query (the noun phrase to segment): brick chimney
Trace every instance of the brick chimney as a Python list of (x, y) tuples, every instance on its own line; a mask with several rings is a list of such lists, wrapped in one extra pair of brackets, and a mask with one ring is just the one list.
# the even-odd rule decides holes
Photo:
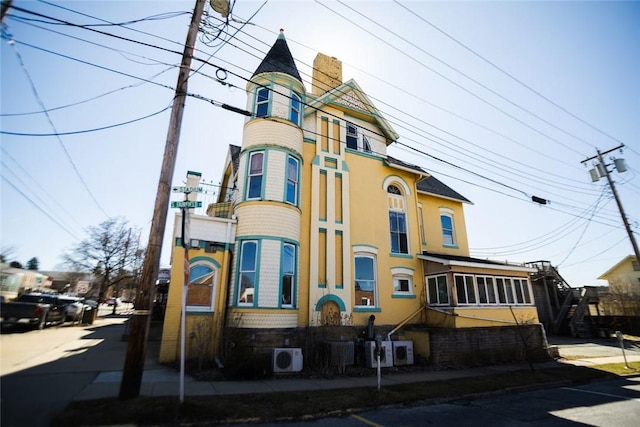
[(330, 57), (319, 52), (313, 62), (312, 85), (312, 93), (317, 96), (319, 96), (342, 84), (342, 62), (334, 57)]

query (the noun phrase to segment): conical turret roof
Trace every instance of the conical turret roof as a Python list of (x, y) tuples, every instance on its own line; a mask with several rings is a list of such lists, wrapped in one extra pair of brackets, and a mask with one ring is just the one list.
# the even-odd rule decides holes
[(283, 31), (281, 28), (278, 38), (254, 73), (253, 76), (263, 73), (270, 72), (278, 72), (290, 75), (299, 81), (302, 82), (301, 78), (285, 39)]

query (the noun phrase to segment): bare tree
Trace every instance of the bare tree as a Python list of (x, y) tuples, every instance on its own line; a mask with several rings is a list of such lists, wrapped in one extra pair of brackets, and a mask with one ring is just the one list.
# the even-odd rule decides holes
[(116, 298), (120, 290), (135, 279), (135, 273), (141, 252), (138, 239), (139, 231), (129, 226), (128, 221), (121, 217), (109, 219), (97, 226), (92, 226), (87, 229), (87, 238), (82, 241), (71, 251), (63, 255), (64, 262), (71, 270), (92, 273), (98, 279), (100, 286), (98, 300), (103, 302), (109, 291)]

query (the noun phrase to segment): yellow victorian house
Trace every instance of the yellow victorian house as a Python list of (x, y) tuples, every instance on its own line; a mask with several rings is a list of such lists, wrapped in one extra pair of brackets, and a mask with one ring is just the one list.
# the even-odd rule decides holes
[(344, 363), (368, 363), (375, 337), (381, 335), (388, 366), (418, 362), (449, 363), (459, 362), (482, 363), (523, 358), (522, 331), (526, 327), (531, 347), (542, 348), (542, 332), (539, 326), (528, 274), (535, 269), (469, 257), (464, 208), (470, 201), (420, 167), (389, 156), (386, 149), (400, 138), (354, 80), (343, 82), (341, 61), (319, 53), (314, 62), (311, 92), (307, 92), (282, 32), (247, 84), (247, 112), (241, 146), (230, 146), (217, 202), (209, 206), (206, 215), (191, 215), (190, 249), (185, 263), (180, 214), (175, 218), (172, 274), (160, 356), (163, 363), (178, 359), (183, 273), (189, 267), (187, 297), (187, 357), (217, 359), (222, 364), (256, 372), (266, 369), (278, 372), (334, 362), (337, 347), (346, 352)]

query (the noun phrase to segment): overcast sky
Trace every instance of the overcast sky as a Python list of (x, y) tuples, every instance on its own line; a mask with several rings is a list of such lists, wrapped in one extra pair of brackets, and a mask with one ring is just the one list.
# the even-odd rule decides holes
[[(354, 78), (401, 137), (388, 154), (422, 167), (473, 202), (465, 208), (471, 256), (513, 262), (549, 260), (572, 286), (604, 284), (596, 278), (633, 250), (605, 179), (592, 184), (585, 159), (624, 144), (625, 148), (606, 155), (608, 165), (614, 158), (625, 158), (628, 172), (612, 174), (628, 217), (637, 237), (640, 209), (640, 2), (538, 2), (252, 1), (237, 0), (227, 27), (212, 10), (206, 35), (198, 40), (196, 56), (214, 65), (194, 61), (188, 91), (205, 99), (188, 98), (173, 183), (182, 184), (188, 170), (202, 172), (208, 199), (217, 188), (229, 144), (241, 145), (243, 116), (220, 108), (219, 102), (245, 109), (245, 85), (282, 28), (308, 91), (312, 63), (318, 51), (342, 60), (344, 81)], [(86, 228), (120, 215), (141, 230), (141, 245), (147, 243), (178, 67), (194, 1), (95, 1), (53, 2), (16, 0), (4, 23), (1, 56), (1, 210), (0, 247), (13, 249), (14, 258), (23, 263), (36, 256), (43, 270), (57, 269), (62, 255), (86, 236)], [(170, 211), (160, 265), (169, 266), (173, 215)], [(532, 195), (548, 201), (544, 206), (531, 201)]]

